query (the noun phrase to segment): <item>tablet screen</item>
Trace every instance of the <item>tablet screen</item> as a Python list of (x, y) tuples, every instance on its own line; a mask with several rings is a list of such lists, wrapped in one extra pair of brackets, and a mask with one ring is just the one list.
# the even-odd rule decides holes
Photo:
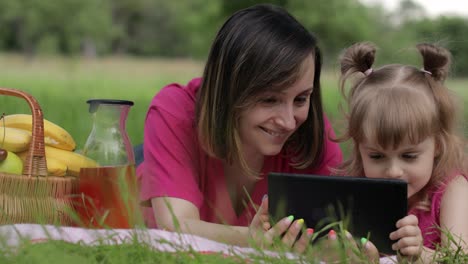
[[(327, 225), (341, 221), (346, 229), (356, 238), (367, 237), (374, 243), (381, 253), (390, 254), (396, 254), (391, 248), (393, 241), (389, 239), (389, 234), (396, 230), (395, 224), (400, 219), (407, 215), (407, 183), (401, 180), (389, 179), (376, 179), (352, 177), (348, 177), (279, 173), (269, 173), (268, 180), (269, 211), (274, 221), (289, 215), (293, 215), (297, 219), (303, 218), (307, 227), (313, 228), (317, 231), (324, 230)], [(336, 225), (333, 229), (337, 230)]]

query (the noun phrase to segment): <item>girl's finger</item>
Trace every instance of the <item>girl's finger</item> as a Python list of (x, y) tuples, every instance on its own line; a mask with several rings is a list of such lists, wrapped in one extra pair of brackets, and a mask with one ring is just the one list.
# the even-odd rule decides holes
[(399, 250), (406, 247), (410, 247), (414, 246), (419, 247), (422, 245), (422, 240), (417, 237), (404, 237), (400, 239), (397, 242), (392, 245), (392, 249), (395, 250)]
[(418, 258), (421, 254), (422, 250), (420, 246), (411, 246), (409, 247), (405, 247), (400, 249), (399, 252), (403, 255), (407, 257), (413, 257)]
[(418, 226), (414, 226), (408, 225), (410, 226), (404, 226), (395, 231), (391, 233), (390, 234), (390, 239), (395, 240), (400, 239), (406, 237), (414, 237), (419, 236), (421, 232)]
[(414, 215), (411, 214), (403, 218), (398, 221), (397, 220), (396, 227), (399, 228), (400, 228), (404, 226), (418, 226), (418, 218)]

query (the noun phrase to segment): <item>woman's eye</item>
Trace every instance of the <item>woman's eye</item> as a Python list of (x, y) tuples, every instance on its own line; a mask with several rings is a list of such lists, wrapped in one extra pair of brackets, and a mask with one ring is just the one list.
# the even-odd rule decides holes
[(301, 104), (305, 104), (308, 100), (309, 97), (307, 96), (301, 96), (299, 97), (298, 97), (294, 100), (298, 103)]
[(277, 99), (273, 97), (269, 97), (261, 99), (261, 102), (265, 104), (273, 104), (277, 102)]

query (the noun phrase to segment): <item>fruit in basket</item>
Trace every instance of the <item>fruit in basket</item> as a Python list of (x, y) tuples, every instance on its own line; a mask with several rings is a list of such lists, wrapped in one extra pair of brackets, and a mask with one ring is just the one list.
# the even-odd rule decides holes
[[(44, 138), (45, 144), (57, 148), (70, 151), (75, 150), (76, 144), (72, 136), (64, 129), (58, 125), (48, 120), (44, 119)], [(28, 114), (12, 114), (4, 116), (4, 121), (2, 121), (2, 125), (6, 127), (23, 129), (32, 132), (32, 115)]]
[(14, 153), (9, 151), (6, 151), (6, 155), (4, 154), (1, 156), (5, 156), (5, 159), (0, 161), (0, 172), (12, 174), (22, 174), (23, 168), (23, 163), (21, 159)]
[(6, 159), (8, 154), (8, 153), (5, 149), (1, 149), (0, 147), (0, 162)]
[(29, 145), (31, 141), (31, 137), (30, 133), (24, 130), (15, 128), (7, 127), (0, 127), (0, 146), (4, 149), (8, 151), (15, 152), (20, 152), (25, 150), (29, 148)]
[(81, 154), (74, 152), (56, 148), (48, 146), (45, 146), (46, 159), (52, 158), (57, 160), (63, 163), (67, 166), (68, 170), (67, 171), (69, 175), (78, 176), (81, 168), (90, 168), (98, 166), (97, 162)]
[[(68, 168), (66, 164), (54, 158), (46, 156), (46, 160), (48, 175), (53, 176), (65, 176), (67, 172)], [(24, 163), (25, 162), (28, 152), (29, 151), (25, 151), (20, 153), (16, 153), (21, 159)]]

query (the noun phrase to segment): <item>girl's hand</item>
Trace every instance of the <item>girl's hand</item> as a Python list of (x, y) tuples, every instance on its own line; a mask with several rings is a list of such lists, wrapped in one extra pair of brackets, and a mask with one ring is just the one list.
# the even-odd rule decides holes
[(392, 245), (392, 250), (397, 250), (403, 255), (409, 257), (414, 260), (418, 259), (421, 256), (423, 248), (423, 240), (422, 236), (421, 231), (418, 225), (418, 218), (414, 215), (409, 215), (397, 221), (396, 226), (398, 229), (390, 234), (390, 239), (398, 241)]
[(296, 252), (300, 253), (304, 252), (308, 245), (312, 235), (312, 230), (310, 229), (303, 233), (300, 238), (296, 241), (298, 235), (302, 229), (304, 222), (302, 219), (294, 220), (292, 216), (286, 217), (279, 221), (273, 228), (270, 223), (268, 211), (268, 198), (264, 197), (260, 206), (249, 227), (249, 232), (255, 243), (264, 247), (268, 247), (272, 246), (275, 240), (279, 240), (282, 235), (281, 241), (285, 245), (291, 248)]

